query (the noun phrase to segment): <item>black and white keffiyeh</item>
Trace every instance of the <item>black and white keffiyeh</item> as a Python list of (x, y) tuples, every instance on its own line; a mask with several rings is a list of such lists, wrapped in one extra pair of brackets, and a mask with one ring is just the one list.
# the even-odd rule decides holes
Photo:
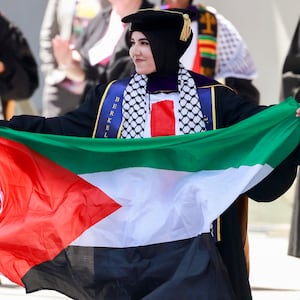
[[(143, 137), (144, 127), (145, 127), (147, 102), (146, 97), (147, 75), (134, 74), (124, 92), (123, 107), (122, 138), (139, 138)], [(179, 129), (182, 134), (185, 134), (205, 131), (206, 129), (202, 111), (195, 83), (189, 72), (180, 63), (178, 77), (179, 103)]]

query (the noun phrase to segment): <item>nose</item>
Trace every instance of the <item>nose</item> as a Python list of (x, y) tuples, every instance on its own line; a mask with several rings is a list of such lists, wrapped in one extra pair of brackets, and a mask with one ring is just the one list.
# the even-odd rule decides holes
[(132, 45), (131, 50), (132, 54), (135, 56), (141, 53), (140, 51), (140, 47), (139, 47), (138, 43), (136, 43)]

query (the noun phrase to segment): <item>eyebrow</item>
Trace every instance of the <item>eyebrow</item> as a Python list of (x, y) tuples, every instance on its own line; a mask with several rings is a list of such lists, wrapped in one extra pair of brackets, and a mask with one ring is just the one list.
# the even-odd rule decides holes
[[(138, 38), (137, 41), (149, 41), (146, 37), (144, 38)], [(134, 40), (132, 37), (131, 40)]]

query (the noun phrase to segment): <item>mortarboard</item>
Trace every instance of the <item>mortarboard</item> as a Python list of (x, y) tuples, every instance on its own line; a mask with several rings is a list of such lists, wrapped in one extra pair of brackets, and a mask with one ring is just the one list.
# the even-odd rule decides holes
[(158, 71), (164, 73), (169, 73), (178, 69), (179, 60), (180, 58), (188, 47), (192, 39), (191, 22), (190, 16), (194, 13), (188, 10), (176, 9), (142, 9), (123, 18), (122, 21), (125, 23), (131, 23), (130, 27), (130, 31), (142, 31), (150, 42), (156, 66)]

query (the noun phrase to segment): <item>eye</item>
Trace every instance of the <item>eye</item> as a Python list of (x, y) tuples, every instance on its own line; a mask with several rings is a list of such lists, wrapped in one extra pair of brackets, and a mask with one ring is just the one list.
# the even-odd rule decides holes
[(143, 45), (150, 45), (149, 41), (147, 40), (142, 40), (141, 43)]

